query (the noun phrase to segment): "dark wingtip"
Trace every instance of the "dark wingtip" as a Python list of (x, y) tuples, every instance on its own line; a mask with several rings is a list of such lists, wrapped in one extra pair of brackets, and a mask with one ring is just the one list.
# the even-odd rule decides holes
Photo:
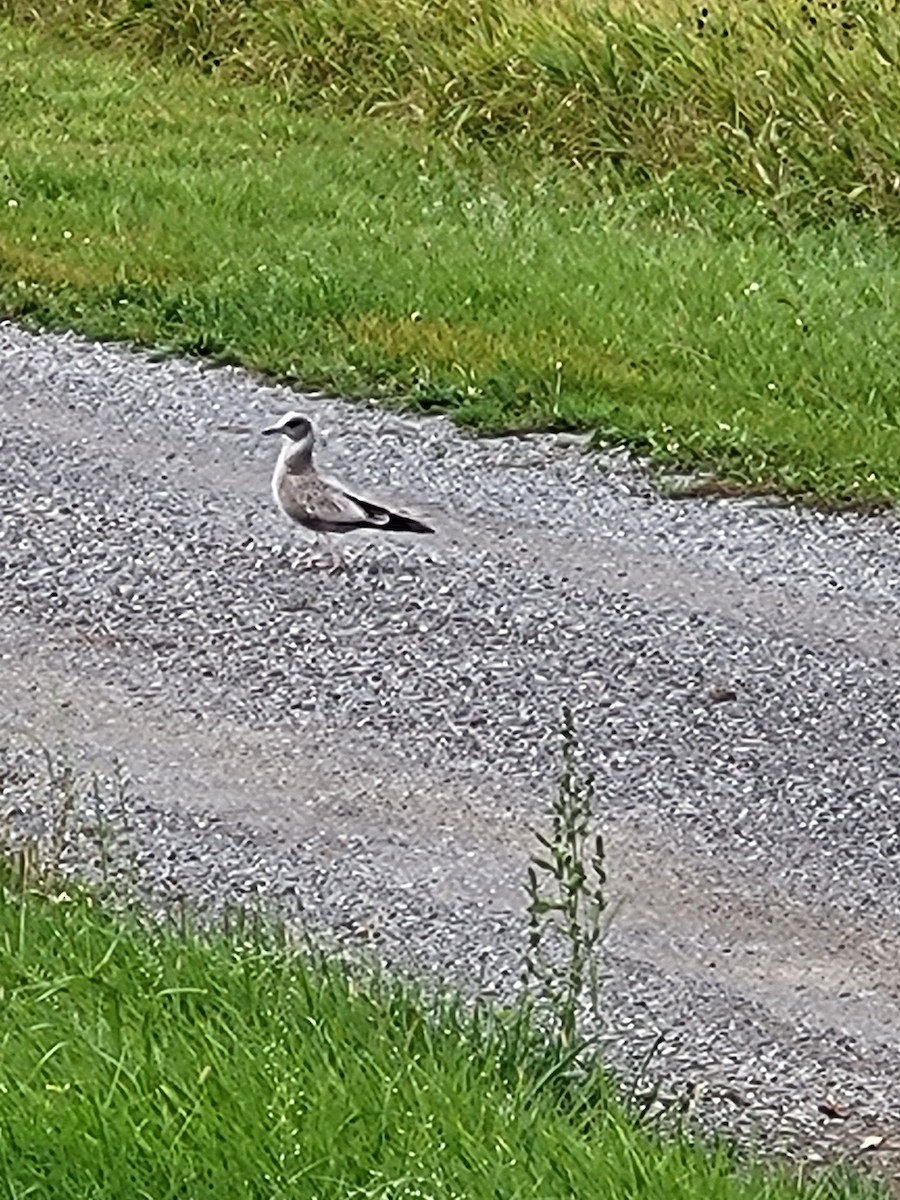
[(413, 517), (395, 512), (369, 500), (344, 492), (343, 494), (361, 509), (372, 523), (372, 527), (388, 531), (427, 534), (433, 534), (435, 530), (423, 522)]
[(426, 534), (432, 534), (435, 532), (433, 528), (413, 518), (399, 515), (400, 514), (391, 514), (391, 519), (386, 528), (399, 532), (408, 532)]

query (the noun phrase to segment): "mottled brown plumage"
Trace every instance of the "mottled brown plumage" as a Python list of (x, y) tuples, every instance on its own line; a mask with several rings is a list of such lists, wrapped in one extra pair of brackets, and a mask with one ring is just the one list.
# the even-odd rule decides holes
[[(415, 518), (397, 513), (371, 501), (351, 494), (318, 474), (313, 463), (314, 432), (311, 423), (301, 414), (292, 411), (273, 426), (262, 431), (266, 434), (280, 434), (285, 438), (272, 478), (272, 491), (276, 502), (291, 519), (314, 533), (316, 537), (362, 529), (374, 529), (393, 532), (432, 533), (433, 529)], [(343, 567), (343, 560), (339, 552), (332, 547), (332, 571)]]

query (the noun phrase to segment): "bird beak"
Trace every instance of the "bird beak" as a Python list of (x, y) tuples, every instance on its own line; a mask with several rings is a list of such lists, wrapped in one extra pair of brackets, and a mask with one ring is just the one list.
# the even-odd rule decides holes
[(278, 426), (272, 426), (270, 427), (264, 428), (261, 432), (262, 435), (271, 435), (278, 434), (282, 433), (282, 429)]

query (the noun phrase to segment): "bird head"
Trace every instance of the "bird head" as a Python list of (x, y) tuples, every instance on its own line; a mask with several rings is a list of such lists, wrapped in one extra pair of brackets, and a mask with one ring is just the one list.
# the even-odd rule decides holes
[(294, 412), (289, 412), (282, 417), (273, 425), (262, 430), (262, 434), (269, 435), (279, 434), (298, 444), (305, 443), (307, 449), (311, 452), (314, 440), (314, 432), (310, 421), (300, 413)]

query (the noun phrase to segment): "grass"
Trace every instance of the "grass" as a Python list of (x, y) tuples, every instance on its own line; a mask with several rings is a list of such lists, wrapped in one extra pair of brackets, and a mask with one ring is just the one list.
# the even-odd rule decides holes
[(0, 1181), (9, 1200), (70, 1200), (279, 1198), (519, 1200), (573, 1195), (666, 1200), (848, 1200), (876, 1194), (861, 1183), (828, 1175), (805, 1183), (781, 1170), (761, 1170), (679, 1137), (663, 1141), (626, 1114), (601, 1076), (578, 1086), (564, 1079), (558, 1052), (532, 1034), (523, 1012), (465, 1014), (453, 1001), (427, 1007), (415, 991), (383, 979), (363, 983), (346, 969), (300, 952), (276, 934), (245, 925), (236, 931), (205, 934), (106, 911), (89, 890), (21, 876), (22, 862), (0, 861), (0, 999), (4, 1013), (0, 1052)]
[[(887, 198), (867, 222), (832, 204), (828, 225), (811, 223), (802, 204), (745, 194), (694, 168), (635, 185), (635, 171), (608, 188), (596, 171), (568, 167), (513, 134), (486, 147), (472, 133), (435, 139), (429, 121), (347, 115), (365, 106), (319, 79), (323, 115), (313, 114), (288, 80), (277, 95), (274, 50), (268, 84), (235, 86), (236, 63), (211, 75), (170, 63), (163, 35), (152, 44), (163, 56), (153, 66), (118, 51), (98, 51), (8, 22), (0, 25), (4, 72), (0, 85), (0, 308), (22, 320), (205, 355), (354, 395), (377, 394), (422, 407), (442, 407), (479, 431), (502, 432), (547, 427), (596, 430), (601, 438), (630, 446), (663, 467), (707, 471), (742, 485), (833, 500), (872, 501), (900, 496), (896, 272), (899, 258)], [(86, 32), (143, 47), (150, 34), (140, 25), (181, 9), (149, 4), (116, 25), (98, 19)], [(202, 30), (228, 6), (196, 6), (194, 23)]]
[(153, 59), (171, 57), (231, 81), (267, 83), (297, 108), (340, 115), (372, 114), (415, 125), (460, 144), (514, 145), (632, 183), (677, 174), (711, 190), (740, 188), (799, 215), (874, 213), (896, 224), (900, 219), (896, 164), (900, 156), (900, 34), (890, 0), (697, 0), (544, 0), (270, 0), (249, 6), (242, 0), (2, 0), (0, 12), (104, 46), (127, 47)]

